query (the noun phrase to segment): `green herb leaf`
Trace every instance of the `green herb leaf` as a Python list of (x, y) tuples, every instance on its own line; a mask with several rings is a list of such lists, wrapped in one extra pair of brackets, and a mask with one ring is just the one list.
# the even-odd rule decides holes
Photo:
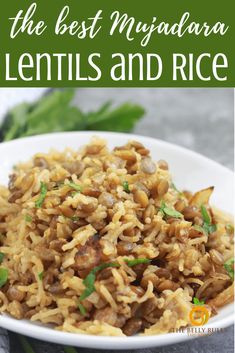
[(71, 191), (71, 196), (74, 197), (76, 195), (80, 193), (81, 192), (74, 191), (72, 193)]
[(16, 106), (7, 114), (7, 115), (2, 124), (0, 131), (0, 141), (7, 141), (20, 137), (21, 134), (23, 134), (26, 128), (27, 122), (27, 115), (29, 110), (30, 104), (24, 103), (21, 104)]
[(5, 255), (4, 253), (0, 252), (0, 262), (1, 264)]
[(82, 130), (84, 127), (83, 119), (83, 115), (80, 110), (70, 105), (73, 98), (75, 90), (71, 88), (60, 90), (55, 90), (44, 96), (37, 102), (32, 105), (30, 105), (27, 113), (25, 116), (25, 121), (26, 119), (24, 130), (18, 137), (28, 136), (52, 132), (56, 132), (78, 130)]
[(145, 112), (141, 106), (134, 104), (129, 103), (125, 103), (122, 105), (112, 110), (110, 101), (104, 104), (97, 112), (89, 112), (83, 115), (83, 118), (86, 123), (86, 130), (116, 131), (123, 132), (128, 132), (132, 130), (136, 122), (142, 117)]
[(70, 346), (63, 346), (64, 353), (78, 353), (78, 351), (74, 348)]
[(217, 226), (214, 224), (210, 224), (204, 223), (203, 226), (203, 228), (207, 234), (210, 234), (216, 231), (217, 230)]
[(206, 233), (204, 228), (196, 224), (192, 226), (192, 228), (201, 233), (205, 234)]
[(70, 182), (67, 184), (66, 185), (73, 189), (77, 191), (77, 193), (80, 193), (82, 191), (82, 187), (79, 185), (72, 182)]
[(204, 305), (205, 303), (205, 301), (201, 300), (197, 299), (199, 298), (194, 297), (193, 299), (193, 303), (196, 305)]
[(35, 352), (32, 347), (27, 338), (22, 335), (18, 334), (17, 335), (17, 336), (20, 342), (23, 349), (23, 352), (26, 353), (35, 353)]
[(161, 202), (160, 211), (163, 215), (163, 216), (165, 215), (176, 218), (181, 218), (184, 216), (181, 213), (172, 208), (167, 207), (164, 201)]
[(64, 186), (65, 185), (63, 181), (60, 181), (56, 182), (57, 183), (53, 186), (52, 190), (58, 190)]
[(211, 224), (211, 220), (206, 208), (204, 205), (201, 205), (201, 211), (204, 223)]
[(234, 280), (234, 258), (232, 258), (230, 259), (224, 263), (224, 267), (226, 270), (231, 279)]
[(40, 279), (42, 281), (44, 274), (44, 272), (41, 272), (39, 273), (38, 274), (39, 281)]
[(32, 217), (30, 215), (26, 214), (25, 217), (25, 221), (30, 223), (31, 221), (32, 223)]
[(207, 235), (212, 233), (216, 231), (217, 230), (217, 226), (216, 225), (211, 223), (210, 215), (209, 214), (205, 206), (203, 205), (201, 205), (201, 212), (203, 219), (204, 223), (203, 224), (203, 228)]
[(78, 307), (82, 315), (85, 316), (86, 312), (86, 310), (84, 306), (79, 302), (78, 303)]
[(179, 197), (184, 197), (184, 193), (179, 190), (173, 182), (172, 181), (171, 186), (179, 195)]
[(0, 268), (0, 288), (4, 286), (8, 279), (8, 269), (4, 268)]
[(74, 223), (75, 222), (79, 221), (80, 218), (77, 216), (72, 216), (71, 219)]
[(83, 283), (85, 286), (85, 288), (80, 297), (80, 301), (84, 300), (86, 298), (95, 291), (95, 287), (94, 285), (96, 277), (96, 273), (108, 267), (117, 267), (121, 266), (117, 263), (104, 263), (94, 268), (93, 268), (89, 274), (87, 275), (83, 281)]
[(127, 265), (131, 267), (139, 264), (147, 264), (151, 262), (151, 260), (146, 258), (139, 258), (131, 260), (125, 259), (125, 261), (127, 264)]
[(40, 185), (41, 185), (40, 188), (40, 195), (38, 199), (35, 203), (35, 207), (37, 208), (41, 208), (46, 196), (47, 192), (47, 187), (45, 183), (41, 182)]
[(96, 267), (91, 271), (94, 273), (96, 273), (106, 268), (111, 267), (120, 267), (119, 263), (111, 262), (113, 263), (104, 263)]
[(234, 232), (234, 226), (231, 224), (227, 224), (226, 226), (226, 230), (229, 234), (233, 234)]
[(75, 90), (71, 88), (55, 90), (47, 94), (35, 103), (31, 104), (20, 104), (10, 111), (0, 127), (0, 141), (10, 140), (16, 138), (46, 133), (64, 131), (99, 130), (127, 132), (132, 130), (135, 124), (144, 114), (144, 109), (140, 106), (135, 104), (127, 103), (113, 109), (110, 102), (103, 105), (97, 111), (84, 113), (77, 107), (70, 105), (74, 96)]
[(124, 181), (122, 185), (123, 185), (123, 188), (126, 193), (130, 193), (129, 184), (127, 181)]

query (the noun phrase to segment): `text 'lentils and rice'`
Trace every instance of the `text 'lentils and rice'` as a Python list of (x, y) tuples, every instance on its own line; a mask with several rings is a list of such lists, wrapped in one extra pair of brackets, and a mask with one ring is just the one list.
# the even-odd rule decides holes
[(149, 335), (170, 332), (174, 329), (190, 325), (189, 313), (194, 306), (195, 298), (203, 302), (211, 316), (215, 315), (218, 309), (233, 300), (234, 261), (233, 256), (233, 226), (229, 218), (209, 205), (209, 199), (213, 191), (213, 186), (193, 194), (187, 191), (179, 191), (172, 182), (166, 161), (153, 162), (147, 149), (141, 143), (133, 141), (109, 151), (104, 140), (96, 138), (77, 152), (67, 148), (64, 152), (52, 151), (48, 154), (38, 153), (31, 161), (17, 165), (10, 177), (8, 188), (0, 186), (0, 231), (1, 235), (0, 258), (0, 312), (5, 312), (18, 319), (27, 319), (53, 325), (57, 329), (69, 332), (99, 335), (133, 335), (138, 333)]

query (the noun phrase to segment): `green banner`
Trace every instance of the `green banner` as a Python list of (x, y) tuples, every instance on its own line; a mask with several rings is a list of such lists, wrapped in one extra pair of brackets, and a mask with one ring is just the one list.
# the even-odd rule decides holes
[(110, 87), (114, 86), (127, 87), (233, 87), (235, 83), (235, 58), (233, 45), (235, 29), (233, 2), (212, 1), (168, 0), (163, 1), (151, 0), (142, 1), (126, 0), (98, 0), (94, 1), (62, 0), (42, 0), (38, 1), (18, 0), (9, 0), (3, 3), (0, 14), (0, 87), (26, 86), (55, 86)]

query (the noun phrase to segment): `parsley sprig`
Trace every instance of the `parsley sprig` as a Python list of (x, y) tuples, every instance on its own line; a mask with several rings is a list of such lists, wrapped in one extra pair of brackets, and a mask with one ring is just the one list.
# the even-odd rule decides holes
[(96, 277), (96, 273), (106, 268), (111, 267), (117, 267), (121, 266), (117, 263), (113, 263), (104, 263), (100, 265), (93, 268), (83, 281), (83, 283), (85, 286), (85, 288), (80, 297), (80, 301), (82, 301), (95, 291), (95, 287), (94, 285)]
[(0, 252), (0, 262), (1, 264), (5, 255), (4, 253)]
[(123, 185), (123, 188), (126, 193), (130, 193), (129, 185), (128, 181), (124, 181), (122, 185)]
[(0, 267), (0, 288), (4, 286), (8, 279), (8, 269), (2, 267), (1, 269)]
[(202, 227), (206, 233), (207, 235), (212, 233), (216, 231), (217, 228), (216, 225), (211, 223), (211, 220), (207, 210), (205, 206), (203, 205), (201, 205), (201, 215), (202, 213), (203, 222), (204, 222)]
[(161, 203), (160, 209), (159, 209), (163, 216), (169, 216), (175, 218), (183, 218), (183, 215), (179, 212), (172, 208), (169, 208), (163, 200)]
[(224, 263), (224, 267), (226, 270), (231, 279), (234, 280), (234, 258), (232, 258), (228, 260)]
[(131, 260), (125, 259), (126, 264), (130, 267), (137, 266), (135, 265), (142, 264), (148, 264), (152, 261), (150, 259), (144, 258), (139, 258)]
[(82, 315), (84, 315), (86, 314), (86, 310), (84, 306), (82, 305), (81, 301), (82, 301), (91, 295), (95, 290), (95, 285), (96, 273), (106, 268), (111, 267), (117, 267), (121, 266), (117, 263), (104, 263), (100, 265), (93, 268), (83, 281), (85, 288), (80, 296), (78, 304), (78, 307)]
[(77, 184), (73, 182), (70, 182), (67, 184), (66, 185), (75, 190), (79, 193), (82, 192), (82, 188), (81, 185)]
[[(104, 263), (100, 265), (93, 268), (83, 281), (85, 288), (80, 296), (78, 304), (78, 308), (83, 316), (84, 315), (86, 314), (86, 310), (84, 306), (83, 306), (81, 302), (91, 295), (95, 290), (95, 284), (96, 276), (97, 272), (98, 272), (106, 268), (113, 267), (120, 267), (120, 264), (116, 262), (112, 262), (108, 263)], [(139, 258), (131, 260), (127, 259), (123, 260), (127, 263), (127, 265), (131, 267), (136, 265), (138, 264), (142, 264), (146, 263), (147, 264), (151, 262), (151, 260), (144, 258)]]
[(199, 300), (198, 298), (194, 297), (193, 299), (193, 303), (196, 305), (204, 305), (205, 303), (205, 301), (203, 300)]
[(35, 203), (35, 207), (37, 208), (41, 208), (45, 199), (47, 192), (47, 187), (45, 183), (41, 182), (40, 185), (40, 193), (39, 197)]
[(40, 272), (39, 274), (38, 272), (38, 277), (40, 281), (42, 281), (44, 276), (44, 272)]
[(145, 111), (140, 105), (129, 103), (125, 103), (117, 107), (112, 107), (111, 102), (105, 103), (95, 111), (84, 112), (77, 106), (71, 104), (75, 94), (75, 89), (69, 88), (61, 90), (55, 90), (45, 95), (36, 102), (30, 103), (23, 103), (14, 107), (7, 114), (0, 127), (0, 142), (7, 141), (20, 137), (36, 135), (46, 133), (64, 131), (80, 131), (84, 130), (113, 131), (128, 132), (132, 130), (135, 124), (143, 115)]
[(230, 234), (234, 233), (234, 226), (231, 224), (227, 224), (225, 227), (227, 232)]
[(29, 223), (33, 222), (32, 221), (32, 217), (30, 215), (26, 214), (25, 217), (25, 221)]
[(176, 192), (177, 192), (179, 197), (181, 198), (184, 197), (184, 193), (179, 190), (173, 182), (172, 181), (171, 186)]

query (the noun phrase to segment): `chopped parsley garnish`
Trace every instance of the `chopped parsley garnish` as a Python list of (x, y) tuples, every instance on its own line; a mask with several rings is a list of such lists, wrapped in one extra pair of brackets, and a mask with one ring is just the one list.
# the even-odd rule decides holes
[(231, 234), (234, 233), (234, 226), (231, 224), (227, 224), (226, 227), (225, 226), (227, 232)]
[(226, 270), (231, 279), (234, 280), (234, 258), (232, 258), (228, 260), (224, 263), (224, 267)]
[(71, 194), (72, 198), (73, 197), (80, 193), (81, 192), (76, 191), (72, 191)]
[(4, 268), (0, 268), (0, 288), (4, 286), (8, 279), (8, 269)]
[(211, 223), (211, 220), (207, 210), (205, 206), (203, 205), (201, 205), (201, 211), (202, 217), (204, 222), (202, 227), (206, 233), (206, 234), (210, 234), (216, 231), (217, 229), (216, 225)]
[(194, 297), (193, 299), (193, 303), (196, 305), (204, 305), (205, 303), (205, 301), (203, 300), (199, 300), (198, 298)]
[[(96, 273), (106, 268), (111, 267), (120, 267), (120, 264), (115, 262), (111, 262), (113, 263), (104, 263), (98, 266), (93, 268), (83, 281), (85, 288), (82, 293), (79, 299), (78, 307), (81, 312), (82, 313), (80, 305), (82, 303), (79, 303), (88, 297), (95, 291), (95, 287), (94, 285), (96, 277)], [(144, 258), (140, 258), (138, 259), (130, 260), (126, 259), (125, 261), (127, 265), (131, 267), (142, 263), (150, 263), (151, 260)]]
[(192, 228), (201, 233), (205, 234), (206, 235), (207, 234), (204, 228), (196, 224), (192, 226)]
[(4, 253), (0, 252), (0, 262), (1, 264), (5, 255)]
[(95, 291), (95, 287), (94, 285), (96, 277), (96, 274), (97, 272), (109, 267), (117, 267), (121, 266), (117, 263), (105, 263), (93, 268), (83, 281), (83, 283), (85, 286), (85, 288), (80, 297), (80, 301), (84, 300), (86, 298)]
[(204, 223), (206, 223), (210, 224), (211, 222), (211, 220), (206, 208), (204, 205), (201, 205), (201, 211)]
[(38, 277), (40, 281), (41, 280), (42, 281), (44, 274), (45, 273), (42, 272), (38, 273)]
[(41, 208), (46, 196), (47, 192), (47, 187), (45, 183), (41, 182), (40, 191), (40, 195), (38, 199), (35, 203), (36, 208)]
[(32, 217), (30, 215), (26, 214), (25, 217), (25, 221), (29, 223), (32, 222)]
[(70, 219), (74, 222), (80, 221), (78, 220), (81, 219), (77, 216), (72, 216)]
[(207, 223), (204, 223), (203, 227), (207, 234), (210, 234), (216, 231), (217, 229), (217, 228), (216, 224), (212, 224), (208, 225)]
[(82, 191), (82, 187), (79, 185), (73, 182), (70, 182), (66, 184), (66, 185), (75, 190), (78, 192), (81, 192)]
[(123, 188), (126, 193), (130, 193), (129, 185), (128, 181), (124, 181), (122, 185), (123, 185)]
[(60, 181), (58, 182), (54, 185), (52, 189), (55, 190), (60, 190), (58, 189), (64, 186), (64, 182)]
[(184, 195), (184, 193), (179, 190), (173, 182), (172, 181), (171, 185), (174, 190), (178, 193), (180, 197), (183, 197)]
[(168, 216), (176, 218), (181, 218), (184, 216), (181, 213), (172, 208), (167, 207), (164, 201), (162, 201), (161, 204), (160, 209), (159, 209), (161, 213), (162, 213), (164, 217), (165, 215)]
[(151, 262), (151, 260), (146, 258), (139, 258), (131, 260), (126, 259), (125, 261), (127, 264), (127, 265), (131, 267), (139, 264), (147, 264)]
[(84, 306), (79, 302), (78, 302), (77, 306), (78, 304), (78, 308), (80, 311), (80, 312), (84, 317), (86, 313), (86, 310)]

